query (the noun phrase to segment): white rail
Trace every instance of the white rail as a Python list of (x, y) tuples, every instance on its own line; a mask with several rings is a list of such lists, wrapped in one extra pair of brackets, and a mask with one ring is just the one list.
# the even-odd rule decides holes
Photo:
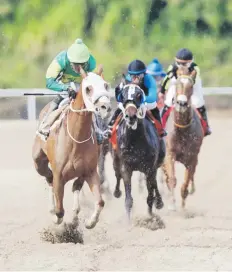
[[(0, 98), (3, 97), (23, 97), (25, 93), (33, 94), (36, 93), (42, 93), (46, 95), (47, 96), (54, 96), (55, 93), (59, 94), (59, 92), (55, 92), (47, 89), (41, 89), (36, 88), (32, 89), (0, 89)], [(204, 87), (203, 90), (204, 95), (232, 95), (232, 87)], [(28, 120), (36, 120), (36, 96), (30, 95), (28, 96), (27, 97), (27, 104)], [(114, 93), (112, 88), (111, 93), (111, 95), (114, 96)]]

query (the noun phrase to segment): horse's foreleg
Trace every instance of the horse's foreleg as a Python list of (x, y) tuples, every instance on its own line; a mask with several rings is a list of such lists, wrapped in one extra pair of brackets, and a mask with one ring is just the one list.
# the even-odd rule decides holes
[(169, 155), (167, 156), (166, 157), (164, 167), (164, 172), (167, 178), (166, 179), (167, 184), (169, 191), (169, 196), (171, 201), (168, 207), (169, 210), (176, 210), (176, 202), (174, 194), (174, 189), (176, 186), (177, 180), (176, 182), (175, 171), (175, 160), (173, 156)]
[(100, 180), (99, 175), (96, 168), (96, 170), (91, 174), (92, 175), (85, 178), (85, 179), (89, 186), (96, 200), (94, 213), (92, 215), (88, 221), (87, 219), (86, 225), (85, 223), (86, 228), (90, 229), (95, 227), (97, 223), (101, 212), (103, 208), (105, 203), (103, 199), (102, 198), (100, 190)]
[(131, 182), (132, 172), (128, 166), (122, 165), (122, 177), (124, 182), (125, 192), (125, 206), (127, 214), (129, 220), (130, 222), (131, 211), (133, 204), (133, 199), (131, 195)]
[(121, 193), (120, 186), (120, 182), (122, 177), (120, 167), (120, 163), (119, 158), (115, 155), (113, 159), (113, 165), (115, 173), (116, 180), (116, 184), (114, 194), (115, 197), (117, 198), (121, 197), (122, 191)]
[[(157, 173), (157, 171), (155, 170), (149, 173), (148, 174), (146, 179), (147, 181), (147, 186), (148, 194), (147, 201), (148, 207), (148, 211), (151, 216), (152, 212), (152, 207), (154, 201), (157, 209), (161, 209), (164, 206), (161, 195), (160, 194), (158, 189), (156, 177)], [(154, 198), (154, 189), (155, 191), (156, 196)]]
[(83, 186), (85, 180), (84, 179), (79, 177), (74, 182), (72, 187), (73, 197), (73, 222), (78, 222), (78, 215), (80, 211), (80, 205), (79, 198), (80, 192)]
[(62, 223), (64, 214), (63, 202), (64, 192), (64, 183), (60, 177), (60, 175), (55, 174), (53, 180), (53, 190), (55, 197), (56, 202), (55, 211), (54, 223), (58, 224)]
[(196, 161), (195, 163), (190, 166), (186, 167), (185, 174), (185, 179), (184, 183), (181, 188), (182, 205), (182, 208), (184, 208), (186, 203), (185, 202), (189, 192), (188, 191), (188, 187), (191, 181), (193, 187), (191, 188), (195, 189), (194, 186), (194, 175), (197, 163)]

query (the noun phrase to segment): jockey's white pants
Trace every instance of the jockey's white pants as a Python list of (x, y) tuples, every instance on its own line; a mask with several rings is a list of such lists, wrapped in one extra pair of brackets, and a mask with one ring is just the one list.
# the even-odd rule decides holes
[[(203, 107), (205, 103), (203, 95), (202, 84), (201, 78), (198, 76), (196, 79), (196, 81), (193, 87), (193, 93), (191, 98), (193, 106), (194, 106), (197, 108)], [(166, 94), (166, 98), (164, 103), (169, 107), (171, 107), (173, 104), (173, 99), (175, 95), (175, 90), (176, 92), (175, 85), (176, 79), (174, 78), (173, 77), (170, 81), (170, 85), (168, 90)]]

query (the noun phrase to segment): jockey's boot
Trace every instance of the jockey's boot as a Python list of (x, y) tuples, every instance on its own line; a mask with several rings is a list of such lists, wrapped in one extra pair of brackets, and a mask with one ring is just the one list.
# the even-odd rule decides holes
[(151, 112), (154, 117), (160, 124), (162, 128), (162, 134), (160, 136), (162, 137), (167, 136), (167, 133), (163, 127), (160, 115), (160, 112), (158, 108), (157, 107), (153, 109), (152, 108)]
[(203, 107), (197, 108), (197, 109), (199, 113), (200, 113), (203, 120), (206, 121), (207, 126), (207, 130), (206, 131), (205, 136), (210, 135), (211, 135), (212, 132), (210, 127), (209, 126), (207, 115), (206, 109), (205, 106), (201, 106)]
[(51, 124), (47, 122), (48, 120), (48, 118), (52, 112), (56, 110), (58, 107), (57, 103), (54, 101), (53, 100), (50, 104), (50, 105), (43, 119), (42, 120), (38, 130), (40, 134), (44, 135), (47, 138), (49, 136), (50, 128)]
[[(168, 119), (169, 115), (168, 110), (169, 112), (170, 107), (166, 105), (164, 105), (164, 107), (162, 111), (161, 117), (163, 126), (165, 127), (166, 123), (166, 122)], [(167, 115), (166, 120), (164, 125), (164, 122), (163, 117), (165, 117), (163, 116)]]
[(110, 138), (112, 133), (112, 129), (114, 125), (117, 118), (121, 112), (121, 109), (119, 108), (117, 108), (114, 113), (113, 116), (112, 116), (110, 121), (108, 125), (107, 133), (109, 138)]

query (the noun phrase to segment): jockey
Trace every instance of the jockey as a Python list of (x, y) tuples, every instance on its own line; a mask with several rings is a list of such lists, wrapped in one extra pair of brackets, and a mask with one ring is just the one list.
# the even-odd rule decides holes
[(147, 68), (146, 73), (152, 75), (154, 78), (155, 79), (158, 90), (158, 92), (159, 92), (161, 88), (161, 84), (163, 79), (166, 75), (165, 71), (164, 71), (162, 66), (161, 64), (157, 58), (156, 58), (152, 60), (152, 62), (148, 64)]
[[(163, 97), (166, 91), (170, 86), (166, 87), (169, 81), (172, 86), (175, 82), (177, 78), (177, 71), (178, 67), (183, 66), (189, 67), (188, 68), (190, 72), (192, 72), (196, 73), (195, 82), (193, 89), (192, 102), (199, 112), (204, 120), (206, 121), (207, 125), (207, 130), (205, 136), (209, 135), (212, 133), (210, 128), (208, 124), (207, 114), (206, 112), (205, 103), (202, 90), (202, 84), (200, 74), (200, 70), (198, 66), (194, 61), (193, 63), (193, 55), (191, 51), (189, 49), (183, 48), (178, 51), (175, 58), (175, 63), (169, 66), (168, 69), (166, 77), (163, 80), (161, 87), (160, 98), (164, 98)], [(165, 102), (165, 105), (163, 109), (162, 116), (163, 117), (164, 115), (172, 105), (173, 101), (173, 92), (167, 92), (166, 98), (164, 104)]]
[[(81, 81), (81, 77), (79, 67), (80, 66), (87, 72), (93, 71), (96, 67), (96, 61), (94, 57), (90, 53), (88, 48), (81, 39), (77, 39), (68, 49), (60, 52), (53, 60), (49, 66), (47, 70), (46, 77), (46, 87), (51, 90), (61, 92), (66, 92), (70, 98), (75, 99), (77, 90), (73, 89), (70, 84), (73, 82), (77, 89)], [(53, 125), (48, 123), (48, 117), (54, 110), (58, 109), (60, 103), (66, 96), (61, 95), (57, 95), (52, 101), (48, 110), (45, 115), (44, 119), (42, 120), (39, 132), (47, 137), (49, 134), (50, 126)]]
[[(144, 63), (142, 61), (138, 60), (134, 60), (129, 64), (128, 69), (128, 73), (126, 77), (126, 81), (129, 83), (133, 83), (138, 85), (144, 91), (145, 95), (146, 96), (145, 101), (147, 104), (149, 109), (153, 115), (159, 122), (162, 126), (159, 110), (157, 107), (157, 94), (156, 83), (153, 77), (150, 75), (146, 73), (146, 67)], [(111, 133), (111, 130), (117, 118), (121, 112), (121, 109), (117, 108), (111, 119), (109, 123), (109, 133)], [(121, 102), (120, 98), (120, 94), (123, 88), (123, 82), (121, 82), (115, 89), (115, 95), (117, 102)], [(164, 130), (163, 133), (162, 137), (167, 135), (165, 131)]]

